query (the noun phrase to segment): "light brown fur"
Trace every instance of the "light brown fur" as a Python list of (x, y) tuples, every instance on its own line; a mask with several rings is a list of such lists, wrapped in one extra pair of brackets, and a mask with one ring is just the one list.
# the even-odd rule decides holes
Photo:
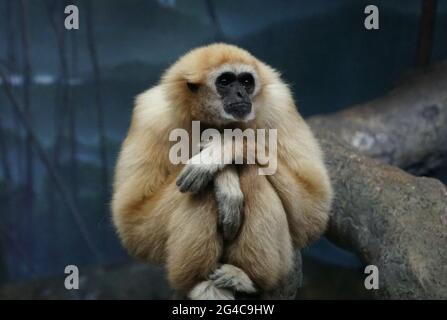
[[(292, 263), (293, 247), (302, 248), (320, 236), (326, 227), (332, 196), (330, 183), (319, 146), (308, 127), (297, 111), (290, 90), (281, 80), (278, 73), (242, 49), (224, 44), (216, 44), (194, 50), (184, 56), (165, 73), (160, 84), (140, 95), (137, 99), (128, 135), (123, 144), (116, 170), (112, 207), (114, 222), (124, 246), (134, 255), (150, 262), (166, 264), (170, 283), (175, 289), (188, 291), (201, 281), (205, 281), (220, 261), (237, 266), (247, 273), (259, 289), (271, 290), (289, 270)], [(256, 118), (240, 127), (278, 129), (278, 168), (276, 174), (269, 176), (257, 175), (257, 165), (243, 165), (239, 171), (241, 189), (244, 196), (244, 219), (237, 238), (224, 248), (222, 238), (218, 230), (218, 218), (216, 202), (210, 190), (203, 190), (197, 194), (181, 193), (175, 185), (175, 181), (183, 166), (171, 164), (168, 158), (169, 150), (172, 144), (168, 139), (170, 130), (177, 128), (190, 129), (192, 119), (212, 124), (214, 117), (206, 113), (197, 96), (188, 90), (186, 82), (203, 84), (210, 71), (226, 63), (237, 63), (251, 65), (258, 73), (261, 84), (259, 92), (253, 99)]]

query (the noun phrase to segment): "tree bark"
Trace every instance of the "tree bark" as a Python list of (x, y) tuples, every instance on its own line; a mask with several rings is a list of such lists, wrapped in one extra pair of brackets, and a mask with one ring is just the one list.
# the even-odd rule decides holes
[(421, 74), (415, 75), (384, 96), (379, 98), (330, 115), (322, 115), (311, 117), (308, 121), (315, 132), (330, 132), (363, 154), (401, 168), (418, 175), (425, 174), (447, 162), (447, 62), (429, 68), (429, 69)]
[(440, 181), (431, 178), (415, 177), (399, 169), (366, 157), (355, 152), (338, 140), (332, 133), (320, 131), (317, 135), (325, 152), (335, 193), (335, 199), (327, 235), (329, 239), (340, 245), (354, 250), (366, 263), (376, 265), (379, 270), (380, 288), (374, 292), (379, 298), (408, 299), (443, 299), (447, 298), (447, 189)]
[[(447, 63), (444, 62), (412, 77), (383, 97), (330, 115), (321, 115), (310, 118), (309, 123), (319, 138), (325, 151), (336, 193), (335, 203), (328, 235), (331, 240), (353, 250), (367, 263), (378, 265), (380, 273), (380, 288), (375, 294), (381, 298), (447, 298), (447, 230), (447, 192), (445, 186), (437, 180), (425, 178), (417, 178), (397, 169), (383, 164), (388, 163), (420, 175), (446, 164), (447, 154), (447, 80)], [(355, 153), (354, 150), (381, 161), (381, 163)]]

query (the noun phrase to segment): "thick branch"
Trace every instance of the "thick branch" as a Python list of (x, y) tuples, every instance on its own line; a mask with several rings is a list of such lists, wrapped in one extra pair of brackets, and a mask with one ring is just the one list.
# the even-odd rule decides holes
[(380, 289), (375, 292), (379, 297), (400, 299), (407, 298), (423, 299), (432, 298), (447, 298), (447, 202), (447, 188), (436, 179), (415, 177), (401, 170), (360, 155), (340, 143), (329, 133), (319, 132), (318, 135), (326, 154), (336, 196), (328, 233), (328, 237), (335, 242), (352, 249), (367, 263), (375, 265), (379, 268)]
[(364, 154), (374, 158), (399, 167), (416, 174), (423, 174), (447, 162), (447, 62), (444, 63), (433, 67), (423, 73), (413, 77), (383, 97), (374, 100), (330, 115), (316, 116), (309, 119), (309, 123), (316, 132), (331, 132), (357, 150)]

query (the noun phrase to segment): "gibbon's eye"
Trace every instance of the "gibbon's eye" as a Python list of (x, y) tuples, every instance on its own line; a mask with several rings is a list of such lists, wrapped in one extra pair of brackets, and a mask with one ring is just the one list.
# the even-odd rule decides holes
[(216, 84), (222, 87), (226, 86), (230, 84), (236, 80), (236, 76), (234, 73), (228, 72), (224, 72), (226, 73), (222, 73), (218, 78), (217, 77)]
[(200, 87), (196, 84), (188, 82), (187, 85), (188, 88), (191, 92), (196, 93), (198, 91), (198, 87)]
[(255, 81), (253, 75), (250, 73), (241, 73), (238, 77), (238, 81), (243, 85), (248, 93), (252, 93), (254, 89)]

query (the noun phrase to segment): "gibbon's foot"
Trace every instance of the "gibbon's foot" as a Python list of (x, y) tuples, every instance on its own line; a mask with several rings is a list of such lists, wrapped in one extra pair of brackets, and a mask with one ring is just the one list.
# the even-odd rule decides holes
[(218, 169), (217, 165), (192, 164), (190, 164), (192, 163), (186, 165), (180, 173), (176, 181), (176, 184), (181, 192), (188, 192), (196, 193), (206, 187), (213, 178)]
[(228, 242), (233, 240), (237, 235), (243, 218), (244, 200), (244, 195), (241, 190), (238, 172), (234, 166), (228, 166), (216, 173), (214, 180), (215, 198), (217, 203), (218, 213), (218, 223), (224, 240)]
[(188, 293), (188, 298), (192, 300), (234, 300), (234, 295), (232, 291), (227, 289), (221, 288), (216, 287), (213, 281), (208, 280), (199, 283)]
[(213, 281), (214, 285), (218, 288), (230, 288), (236, 291), (248, 293), (252, 293), (256, 292), (256, 290), (253, 283), (246, 273), (241, 269), (235, 266), (228, 264), (223, 264), (210, 275), (209, 279)]

